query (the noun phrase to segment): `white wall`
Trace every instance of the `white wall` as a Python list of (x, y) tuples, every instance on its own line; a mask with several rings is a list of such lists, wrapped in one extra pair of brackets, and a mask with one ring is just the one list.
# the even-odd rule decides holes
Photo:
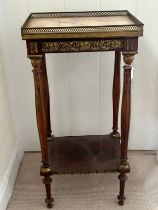
[(8, 100), (6, 92), (5, 80), (3, 70), (4, 69), (2, 65), (1, 58), (0, 61), (0, 102), (1, 100), (0, 107), (0, 120), (1, 124), (0, 129), (0, 140), (1, 144), (0, 149), (0, 185), (1, 185), (5, 174), (7, 170), (12, 153), (16, 145), (15, 134), (13, 130), (12, 123), (10, 115), (10, 112), (8, 104)]
[(1, 210), (5, 209), (12, 192), (13, 186), (21, 159), (19, 154), (20, 148), (16, 140), (16, 136), (13, 127), (10, 109), (7, 94), (5, 81), (4, 68), (1, 58), (2, 58), (2, 54), (0, 50), (0, 102), (1, 100), (0, 107), (0, 120), (1, 124), (0, 129), (0, 145), (1, 143), (0, 150), (0, 208)]
[(6, 206), (10, 198), (13, 188), (16, 177), (20, 163), (23, 153), (18, 142), (17, 132), (15, 132), (16, 125), (15, 127), (13, 124), (13, 120), (12, 120), (14, 113), (13, 115), (13, 111), (11, 115), (10, 105), (13, 105), (10, 100), (8, 96), (10, 93), (12, 96), (12, 100), (13, 98), (13, 94), (11, 94), (12, 90), (10, 89), (11, 85), (11, 83), (7, 85), (6, 80), (7, 75), (7, 71), (5, 71), (9, 65), (3, 61), (7, 60), (8, 56), (4, 57), (5, 52), (6, 48), (5, 41), (7, 41), (6, 36), (6, 30), (4, 22), (5, 20), (5, 15), (3, 2), (1, 0), (0, 5), (0, 26), (1, 24), (0, 31), (0, 208), (1, 210), (6, 209)]
[[(14, 115), (14, 119), (16, 127), (16, 131), (23, 146), (24, 150), (35, 150), (39, 149), (39, 144), (36, 126), (34, 102), (34, 92), (33, 81), (30, 62), (26, 57), (26, 48), (25, 41), (21, 41), (20, 27), (30, 12), (51, 11), (103, 10), (118, 9), (127, 9), (139, 18), (145, 25), (144, 37), (139, 40), (139, 55), (135, 57), (134, 67), (135, 65), (133, 88), (132, 114), (129, 147), (131, 149), (157, 149), (158, 129), (158, 87), (157, 83), (158, 73), (158, 29), (155, 25), (158, 18), (158, 14), (156, 10), (158, 6), (157, 0), (150, 1), (144, 0), (77, 0), (18, 0), (11, 1), (5, 0), (5, 7), (6, 19), (4, 24), (6, 24), (8, 40), (5, 46), (4, 57), (7, 58), (5, 62), (7, 65), (8, 85), (10, 101)], [(104, 134), (111, 131), (112, 123), (112, 99), (111, 94), (113, 70), (113, 63), (114, 53), (98, 53), (64, 54), (47, 55), (47, 58), (51, 100), (51, 113), (54, 135)]]

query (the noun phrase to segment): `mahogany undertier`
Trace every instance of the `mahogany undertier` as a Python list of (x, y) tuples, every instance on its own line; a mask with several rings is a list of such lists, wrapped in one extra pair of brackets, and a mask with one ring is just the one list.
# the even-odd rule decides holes
[(48, 154), (50, 167), (53, 174), (63, 174), (86, 173), (110, 172), (119, 172), (121, 148), (120, 143), (120, 138), (113, 137), (110, 133), (110, 135), (90, 136), (86, 136), (64, 137), (54, 137), (48, 141), (48, 147), (49, 149)]

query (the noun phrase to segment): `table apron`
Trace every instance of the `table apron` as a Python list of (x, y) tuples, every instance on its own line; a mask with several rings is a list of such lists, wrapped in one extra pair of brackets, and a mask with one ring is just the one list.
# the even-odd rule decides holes
[(122, 38), (116, 38), (114, 39), (105, 39), (85, 40), (33, 40), (27, 41), (28, 54), (31, 55), (47, 53), (58, 53), (77, 52), (86, 52), (105, 51), (114, 51), (118, 50), (122, 51), (123, 49), (124, 43), (124, 39)]
[(119, 50), (117, 51), (132, 52), (137, 52), (138, 44), (138, 37), (133, 37), (123, 38), (117, 37), (119, 38), (89, 39), (80, 39), (78, 40), (74, 39), (58, 40), (51, 39), (47, 40), (48, 39), (36, 40), (27, 40), (27, 45), (28, 55), (40, 55), (46, 53), (59, 53), (80, 52), (86, 52), (107, 51), (114, 51)]

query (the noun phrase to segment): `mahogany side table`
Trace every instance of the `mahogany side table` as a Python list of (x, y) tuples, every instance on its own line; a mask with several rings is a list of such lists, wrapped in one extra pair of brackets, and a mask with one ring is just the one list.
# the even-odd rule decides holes
[[(128, 146), (128, 140), (130, 121), (131, 97), (131, 74), (134, 55), (138, 53), (138, 37), (143, 35), (143, 24), (131, 14), (125, 10), (123, 11), (103, 11), (81, 12), (31, 13), (22, 27), (21, 31), (23, 40), (26, 40), (28, 57), (30, 58), (33, 68), (35, 91), (35, 97), (37, 124), (41, 148), (42, 160), (42, 165), (39, 173), (44, 177), (43, 181), (46, 188), (46, 199), (47, 207), (51, 208), (54, 199), (51, 194), (51, 184), (52, 180), (51, 175), (60, 174), (86, 173), (109, 172), (119, 172), (120, 188), (120, 192), (118, 196), (119, 204), (123, 206), (125, 198), (124, 194), (125, 182), (127, 178), (126, 173), (130, 172), (130, 168), (127, 156)], [(90, 52), (94, 51), (115, 51), (115, 59), (113, 83), (113, 122), (112, 133), (105, 135), (78, 136), (56, 137), (52, 135), (50, 117), (49, 89), (47, 76), (45, 54), (49, 53)], [(124, 62), (124, 75), (122, 101), (121, 114), (121, 136), (118, 130), (118, 120), (120, 89), (120, 63), (121, 53), (122, 51)]]

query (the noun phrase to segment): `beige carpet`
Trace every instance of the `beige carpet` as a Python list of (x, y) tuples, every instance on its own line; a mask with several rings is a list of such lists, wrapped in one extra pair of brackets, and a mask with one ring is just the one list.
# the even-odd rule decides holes
[[(118, 206), (116, 197), (118, 194), (119, 188), (118, 190), (119, 183), (117, 178), (118, 174), (102, 174), (80, 175), (58, 175), (53, 176), (53, 182), (52, 189), (55, 200), (53, 209), (56, 210), (119, 210), (158, 210), (158, 165), (156, 165), (156, 157), (152, 155), (129, 154), (129, 158), (131, 165), (131, 172), (128, 176), (128, 179), (126, 183), (126, 196), (127, 198), (125, 206), (122, 207)], [(44, 186), (41, 181), (41, 177), (39, 176), (40, 154), (36, 153), (28, 153), (24, 156), (14, 189), (13, 194), (8, 206), (7, 210), (42, 210), (47, 209), (44, 203), (45, 193)]]

